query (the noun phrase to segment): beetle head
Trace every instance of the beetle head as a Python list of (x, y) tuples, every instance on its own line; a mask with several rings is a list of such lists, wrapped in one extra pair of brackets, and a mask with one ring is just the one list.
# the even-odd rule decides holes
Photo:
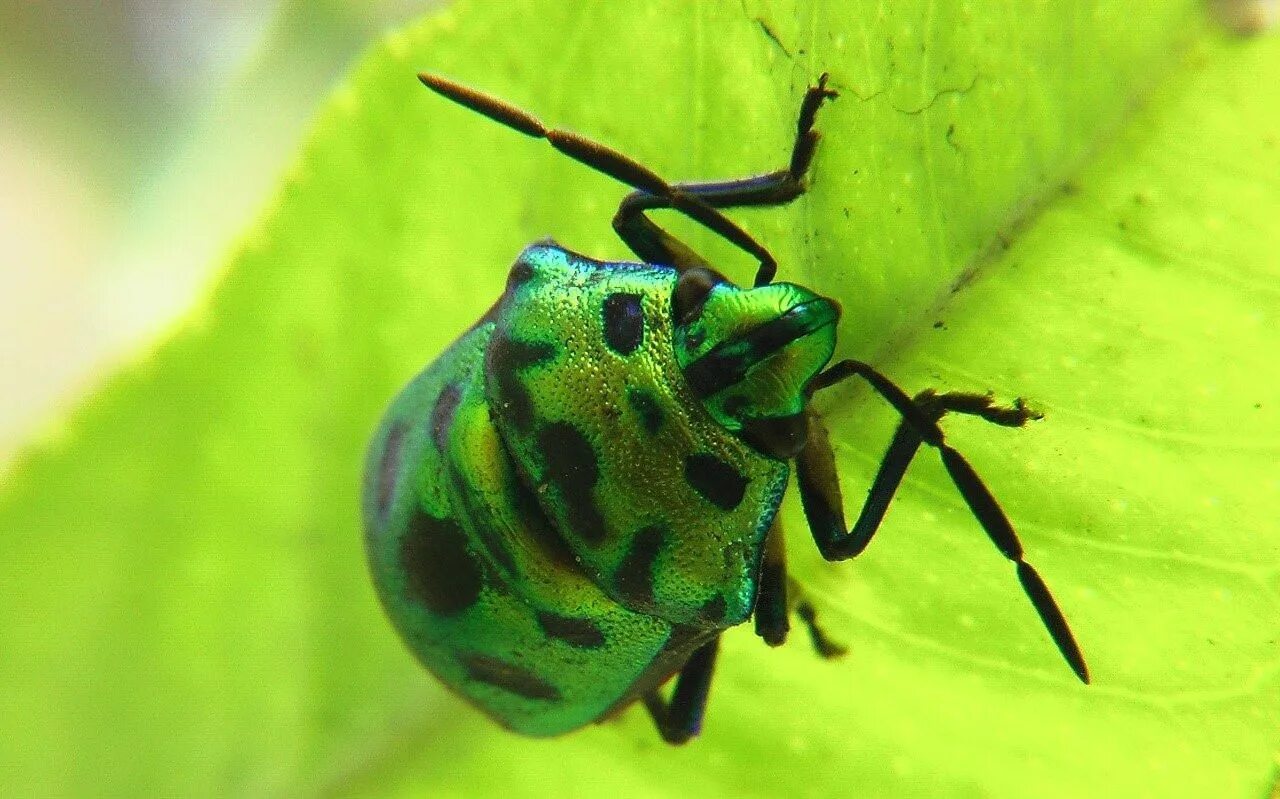
[(835, 302), (796, 284), (776, 283), (745, 290), (705, 269), (690, 269), (681, 274), (673, 295), (676, 358), (692, 391), (701, 399), (715, 419), (762, 452), (780, 458), (794, 457), (805, 445), (804, 411), (808, 396), (805, 389), (810, 380), (829, 362), (834, 350), (839, 308)]

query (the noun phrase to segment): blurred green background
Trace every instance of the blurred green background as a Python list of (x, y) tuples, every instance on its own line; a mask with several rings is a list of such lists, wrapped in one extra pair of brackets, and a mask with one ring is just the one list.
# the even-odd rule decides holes
[[(570, 4), (514, 0), (452, 4), (435, 14), (427, 3), (4, 4), (0, 18), (0, 458), (0, 786), (19, 796), (658, 796), (1267, 797), (1276, 787), (1280, 681), (1280, 291), (1280, 54), (1275, 3), (1185, 0), (952, 4), (782, 0)], [(490, 303), (519, 247), (547, 234), (594, 256), (627, 256), (606, 224), (622, 189), (532, 142), (427, 95), (412, 74), (432, 67), (618, 146), (676, 180), (772, 169), (788, 150), (797, 99), (823, 69), (843, 95), (825, 114), (812, 192), (793, 208), (739, 215), (779, 256), (785, 275), (842, 301), (841, 355), (870, 359), (905, 385), (1026, 396), (1047, 418), (1021, 432), (951, 420), (947, 432), (991, 484), (1068, 614), (1094, 671), (1094, 686), (1079, 686), (1057, 657), (1016, 584), (928, 452), (914, 468), (877, 541), (855, 564), (822, 564), (790, 503), (784, 508), (792, 566), (850, 656), (821, 663), (803, 645), (767, 650), (744, 628), (727, 633), (703, 738), (678, 751), (661, 745), (642, 712), (550, 742), (512, 738), (445, 693), (413, 662), (380, 614), (364, 573), (356, 509), (361, 450), (388, 397)], [(894, 420), (867, 392), (851, 385), (823, 399), (849, 504), (863, 493)], [(749, 266), (703, 232), (674, 219), (671, 226), (741, 279)]]
[(298, 1), (264, 0), (29, 3), (0, 2), (0, 236), (0, 362), (6, 364), (4, 390), (0, 392), (0, 460), (7, 460), (25, 437), (46, 429), (115, 363), (146, 351), (154, 336), (193, 302), (230, 246), (271, 196), (318, 104), (350, 65), (381, 34), (440, 4), (437, 0)]

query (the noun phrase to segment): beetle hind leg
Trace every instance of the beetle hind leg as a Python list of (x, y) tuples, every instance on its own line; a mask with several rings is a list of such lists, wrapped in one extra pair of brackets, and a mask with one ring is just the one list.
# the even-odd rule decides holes
[(678, 674), (671, 700), (665, 702), (657, 689), (646, 692), (643, 696), (643, 702), (663, 740), (674, 745), (686, 743), (700, 732), (704, 716), (719, 643), (718, 636), (694, 652)]

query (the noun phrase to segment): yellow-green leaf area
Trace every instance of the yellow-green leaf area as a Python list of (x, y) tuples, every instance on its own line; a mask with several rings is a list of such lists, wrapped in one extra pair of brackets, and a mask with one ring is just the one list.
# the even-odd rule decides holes
[[(460, 4), (384, 40), (332, 96), (276, 201), (238, 247), (210, 296), (149, 356), (127, 366), (6, 472), (0, 500), (0, 676), (0, 783), (21, 796), (1034, 796), (1264, 797), (1273, 786), (1280, 729), (1280, 485), (1279, 264), (1273, 241), (1280, 212), (1280, 39), (1220, 31), (1198, 2), (980, 4), (803, 2), (571, 4), (524, 1)], [(603, 139), (673, 180), (727, 178), (783, 166), (803, 88), (825, 70), (842, 97), (824, 112), (811, 192), (794, 206), (735, 215), (779, 256), (782, 274), (838, 299), (844, 310), (839, 355), (870, 360), (912, 391), (927, 387), (1025, 397), (1046, 418), (1017, 431), (959, 418), (943, 426), (991, 486), (1072, 622), (1095, 679), (1083, 687), (1061, 661), (1004, 560), (982, 533), (931, 452), (922, 453), (868, 553), (851, 563), (822, 563), (792, 502), (784, 509), (792, 568), (848, 656), (819, 661), (802, 640), (771, 651), (743, 627), (726, 634), (703, 736), (680, 750), (662, 745), (640, 709), (563, 739), (530, 742), (503, 732), (439, 688), (411, 659), (380, 612), (365, 572), (357, 509), (362, 449), (389, 397), (493, 302), (516, 252), (544, 235), (596, 257), (627, 257), (608, 224), (625, 187), (422, 90), (414, 75), (427, 68), (503, 96), (553, 124)], [(852, 385), (822, 397), (850, 505), (862, 496), (895, 423), (871, 393)], [(691, 225), (671, 219), (671, 227), (743, 282), (754, 265)]]

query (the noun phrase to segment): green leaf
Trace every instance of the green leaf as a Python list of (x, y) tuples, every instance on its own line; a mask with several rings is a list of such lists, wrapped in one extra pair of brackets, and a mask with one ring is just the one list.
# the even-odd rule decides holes
[[(0, 781), (16, 795), (744, 796), (1264, 796), (1274, 780), (1279, 668), (1280, 514), (1276, 220), (1280, 214), (1280, 39), (1231, 39), (1193, 2), (1023, 6), (782, 2), (602, 4), (460, 4), (384, 42), (333, 97), (275, 206), (247, 238), (213, 294), (152, 356), (120, 371), (68, 423), (9, 470), (1, 496)], [(553, 123), (603, 138), (673, 179), (725, 177), (782, 166), (803, 87), (826, 70), (843, 97), (824, 113), (812, 192), (793, 207), (737, 215), (779, 255), (784, 274), (841, 300), (843, 355), (870, 359), (911, 390), (929, 386), (1027, 397), (1046, 419), (1013, 432), (960, 418), (943, 424), (1001, 501), (1068, 615), (1093, 669), (1094, 685), (1078, 685), (1051, 645), (1011, 572), (962, 504), (931, 451), (921, 455), (872, 548), (854, 563), (823, 564), (789, 504), (791, 566), (849, 656), (820, 662), (801, 641), (771, 652), (743, 628), (727, 633), (703, 737), (681, 750), (661, 745), (642, 711), (556, 741), (526, 741), (502, 732), (444, 692), (413, 663), (381, 615), (366, 577), (356, 508), (363, 445), (391, 394), (490, 304), (520, 247), (547, 234), (584, 253), (624, 257), (607, 224), (622, 187), (422, 90), (413, 75), (427, 67), (504, 96)], [(823, 397), (849, 502), (860, 497), (892, 429), (891, 413), (853, 385)], [(752, 264), (677, 219), (671, 225), (745, 281)]]

